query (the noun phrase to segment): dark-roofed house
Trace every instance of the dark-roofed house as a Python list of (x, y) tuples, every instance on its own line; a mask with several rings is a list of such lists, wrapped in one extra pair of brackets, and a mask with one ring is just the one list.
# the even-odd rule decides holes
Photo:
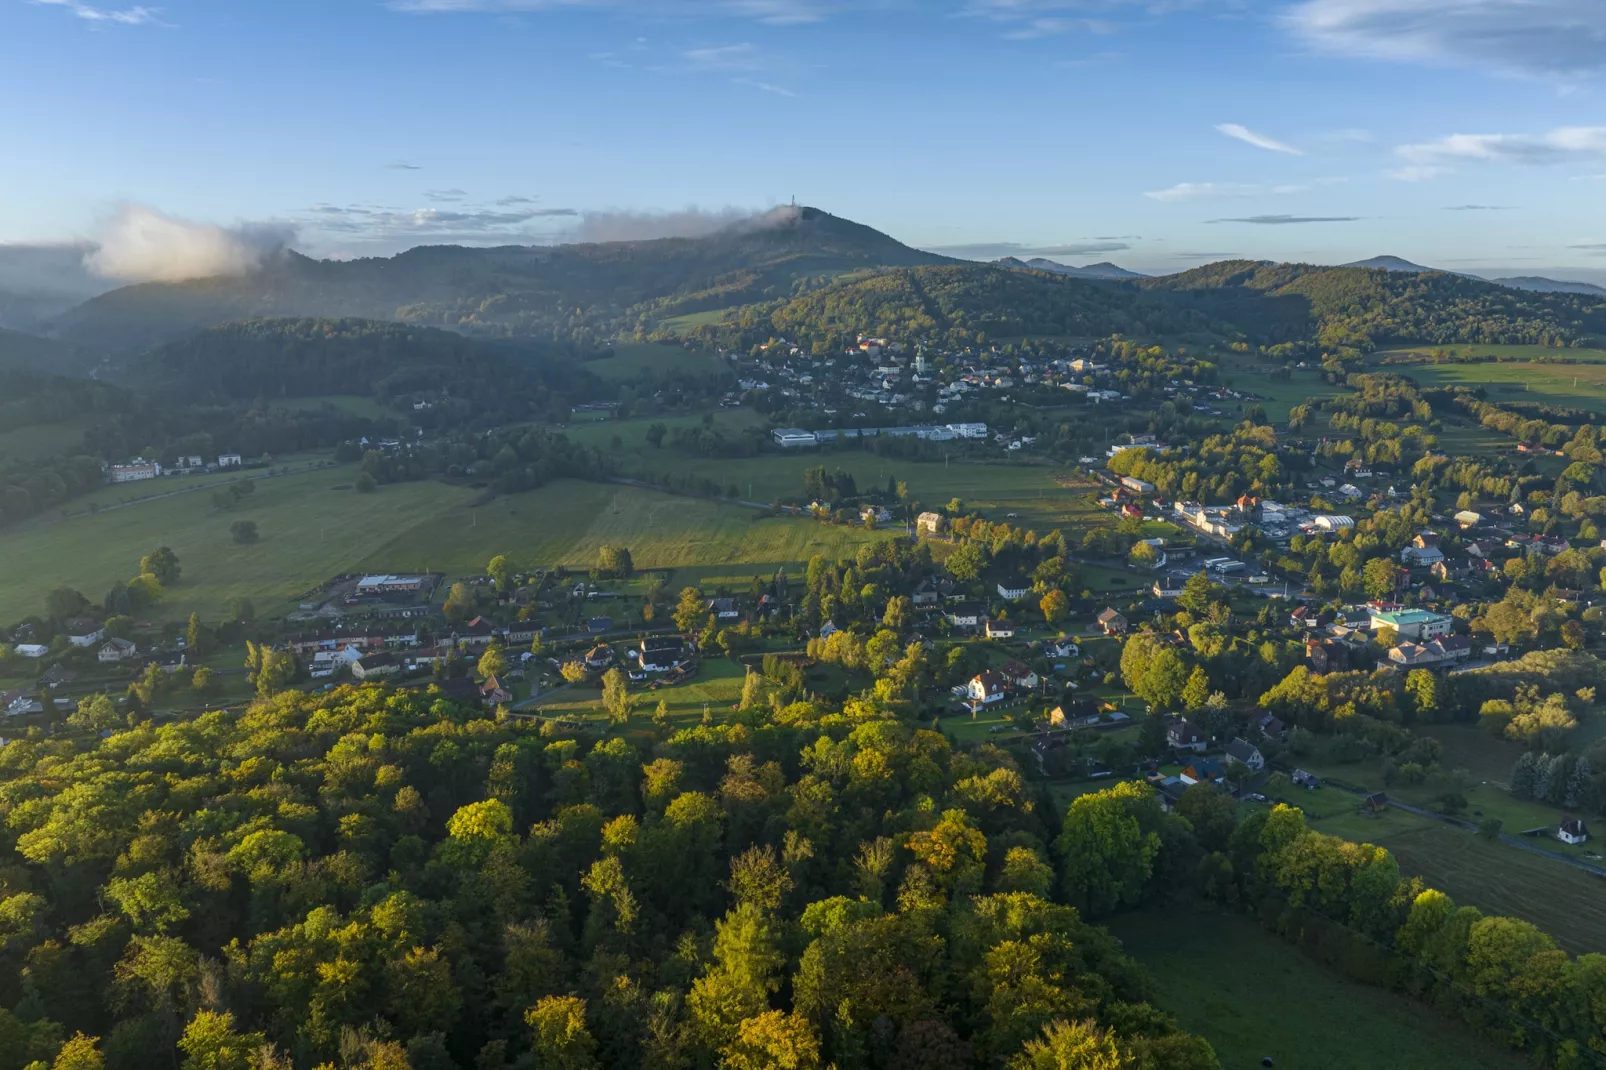
[(352, 664), (352, 674), (360, 680), (366, 681), (393, 676), (399, 673), (401, 668), (399, 659), (386, 651), (367, 655)]
[(1557, 840), (1573, 845), (1578, 845), (1587, 841), (1589, 837), (1587, 828), (1582, 820), (1577, 818), (1568, 818), (1563, 821), (1558, 829)]
[(1363, 807), (1369, 813), (1380, 813), (1388, 808), (1389, 802), (1386, 793), (1379, 792), (1368, 795), (1364, 800)]
[(1167, 743), (1174, 750), (1186, 750), (1201, 754), (1207, 749), (1208, 739), (1204, 732), (1188, 720), (1182, 719), (1173, 723), (1167, 727)]
[(967, 689), (968, 695), (972, 702), (989, 705), (1002, 701), (1008, 694), (1008, 682), (1002, 674), (989, 670), (975, 676), (970, 682)]
[(1033, 690), (1039, 685), (1040, 681), (1039, 675), (1027, 665), (1019, 660), (1011, 660), (1005, 664), (1002, 671), (1004, 676), (1016, 687), (1027, 690)]
[(978, 628), (983, 625), (985, 613), (985, 607), (978, 603), (972, 602), (960, 602), (949, 607), (945, 614), (946, 619), (954, 628)]
[(1226, 770), (1224, 765), (1219, 759), (1209, 758), (1195, 758), (1180, 771), (1179, 778), (1183, 783), (1190, 785), (1197, 783), (1219, 783), (1225, 779)]
[(1226, 748), (1225, 752), (1228, 759), (1232, 761), (1237, 761), (1256, 773), (1263, 771), (1266, 765), (1265, 758), (1259, 749), (1252, 744), (1241, 738), (1235, 738)]
[(611, 646), (600, 644), (585, 655), (584, 664), (587, 669), (593, 671), (602, 671), (610, 667), (614, 660), (614, 652)]
[(1129, 625), (1126, 617), (1113, 608), (1108, 608), (1097, 617), (1097, 623), (1105, 635), (1123, 635), (1127, 633)]
[(730, 597), (719, 597), (709, 599), (707, 603), (709, 610), (720, 620), (732, 620), (739, 619), (741, 615), (740, 607), (737, 599)]
[(985, 634), (988, 639), (1006, 639), (1013, 638), (1016, 632), (1016, 627), (1014, 623), (1006, 619), (986, 621)]
[(643, 670), (649, 672), (668, 672), (680, 665), (687, 655), (687, 642), (680, 636), (649, 636), (642, 640), (640, 646), (640, 665)]

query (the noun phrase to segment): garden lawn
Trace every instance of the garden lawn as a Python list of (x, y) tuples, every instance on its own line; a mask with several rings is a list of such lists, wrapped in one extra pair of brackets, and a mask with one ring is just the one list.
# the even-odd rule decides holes
[(1177, 1016), (1183, 1028), (1205, 1037), (1215, 1048), (1224, 1069), (1257, 1067), (1268, 1056), (1277, 1067), (1295, 1070), (1516, 1070), (1531, 1064), (1494, 1047), (1404, 996), (1344, 979), (1241, 916), (1150, 910), (1111, 919), (1107, 924), (1134, 958), (1146, 965), (1157, 986), (1156, 1005)]

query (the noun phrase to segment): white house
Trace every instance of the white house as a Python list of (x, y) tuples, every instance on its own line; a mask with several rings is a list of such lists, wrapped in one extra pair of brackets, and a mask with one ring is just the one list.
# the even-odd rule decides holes
[(100, 649), (97, 656), (99, 662), (103, 664), (112, 664), (119, 663), (134, 656), (137, 652), (136, 644), (128, 640), (114, 637), (108, 640)]
[(89, 618), (78, 618), (66, 622), (66, 629), (70, 645), (80, 648), (92, 647), (104, 637), (104, 628), (99, 622)]
[(1015, 625), (1007, 620), (989, 620), (986, 624), (985, 632), (987, 639), (1004, 639), (1013, 638), (1016, 632)]
[(49, 647), (38, 644), (18, 644), (13, 648), (17, 654), (23, 657), (36, 660), (43, 658), (49, 654)]
[(241, 455), (236, 453), (224, 454), (219, 456), (217, 464), (218, 468), (222, 469), (239, 468), (243, 466), (243, 459)]
[(996, 586), (997, 593), (1002, 598), (1008, 601), (1015, 602), (1023, 600), (1031, 591), (1031, 586), (1026, 580), (1017, 578), (999, 582)]
[(1369, 624), (1370, 630), (1375, 631), (1385, 627), (1393, 629), (1400, 638), (1424, 641), (1449, 635), (1453, 628), (1453, 618), (1422, 609), (1403, 609), (1388, 611), (1372, 610)]
[(1241, 738), (1236, 738), (1226, 747), (1226, 755), (1229, 760), (1236, 761), (1244, 765), (1252, 771), (1257, 773), (1264, 770), (1266, 763), (1265, 758), (1258, 748)]
[(649, 672), (667, 672), (679, 666), (687, 653), (687, 645), (685, 640), (678, 636), (658, 636), (645, 638), (641, 641), (640, 652), (640, 665), (643, 670)]
[(983, 625), (983, 609), (979, 604), (966, 602), (953, 605), (947, 611), (944, 616), (952, 626), (958, 628), (977, 628)]
[(1568, 818), (1562, 822), (1557, 833), (1557, 840), (1572, 845), (1578, 845), (1587, 841), (1589, 837), (1587, 828), (1582, 820), (1577, 818)]
[(971, 701), (985, 705), (991, 705), (1006, 699), (1008, 691), (1008, 684), (1005, 678), (999, 673), (989, 670), (974, 677), (968, 684), (967, 693)]

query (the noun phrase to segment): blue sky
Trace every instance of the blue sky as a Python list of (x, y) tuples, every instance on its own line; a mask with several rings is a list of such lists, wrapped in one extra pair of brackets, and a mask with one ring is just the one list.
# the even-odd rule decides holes
[(296, 247), (318, 255), (373, 255), (427, 242), (519, 243), (691, 232), (792, 198), (873, 225), (909, 243), (987, 259), (1010, 252), (1168, 272), (1225, 256), (1340, 262), (1386, 252), (1454, 270), (1606, 276), (1606, 3), (1601, 0), (1060, 0), (398, 0), (156, 0), (147, 7), (57, 0), (0, 0), (0, 135), (9, 166), (0, 171), (0, 242), (90, 240), (157, 224), (155, 242), (291, 233)]

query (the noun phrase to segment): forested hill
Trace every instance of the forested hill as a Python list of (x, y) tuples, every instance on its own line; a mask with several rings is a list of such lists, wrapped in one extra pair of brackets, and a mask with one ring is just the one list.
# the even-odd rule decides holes
[(254, 317), (318, 316), (394, 320), (491, 336), (547, 338), (589, 346), (635, 324), (630, 309), (658, 301), (675, 312), (677, 302), (726, 307), (788, 295), (797, 279), (863, 268), (944, 262), (944, 258), (912, 249), (870, 228), (812, 209), (787, 209), (703, 238), (538, 247), (469, 248), (418, 247), (392, 258), (320, 262), (288, 252), (249, 276), (126, 287), (93, 299), (56, 321), (58, 336), (106, 353), (146, 349), (218, 324)]
[(393, 405), (457, 403), (508, 419), (550, 404), (555, 391), (575, 400), (587, 396), (598, 382), (588, 373), (535, 346), (505, 347), (439, 329), (361, 319), (255, 319), (216, 327), (134, 358), (119, 371), (122, 378), (154, 397), (178, 401), (225, 403), (334, 395), (363, 395)]
[(1042, 273), (979, 266), (925, 267), (886, 272), (843, 281), (752, 312), (742, 318), (744, 342), (772, 333), (803, 342), (822, 353), (852, 342), (858, 334), (898, 337), (932, 337), (959, 344), (1025, 335), (1104, 337), (1117, 333), (1131, 335), (1229, 332), (1232, 328), (1182, 304), (1113, 283), (1090, 282)]
[(1520, 291), (1436, 270), (1412, 273), (1349, 267), (1328, 267), (1247, 261), (1224, 261), (1175, 275), (1138, 281), (1130, 285), (1151, 294), (1164, 294), (1210, 316), (1234, 323), (1251, 339), (1275, 342), (1314, 341), (1325, 346), (1350, 346), (1366, 349), (1389, 343), (1455, 344), (1460, 343), (1564, 345), (1606, 335), (1606, 301), (1585, 295)]
[(0, 328), (0, 370), (31, 370), (55, 374), (72, 374), (82, 370), (85, 362), (81, 354), (71, 347), (55, 341), (28, 334)]
[(1606, 336), (1606, 301), (1582, 295), (1522, 292), (1438, 271), (1412, 275), (1374, 270), (1228, 261), (1163, 278), (1100, 282), (990, 265), (921, 267), (856, 276), (786, 299), (735, 311), (720, 325), (693, 330), (706, 339), (741, 345), (780, 335), (821, 352), (834, 351), (861, 334), (927, 338), (954, 346), (1027, 335), (1092, 338), (1122, 335), (1369, 349), (1388, 343), (1490, 343), (1568, 345)]

